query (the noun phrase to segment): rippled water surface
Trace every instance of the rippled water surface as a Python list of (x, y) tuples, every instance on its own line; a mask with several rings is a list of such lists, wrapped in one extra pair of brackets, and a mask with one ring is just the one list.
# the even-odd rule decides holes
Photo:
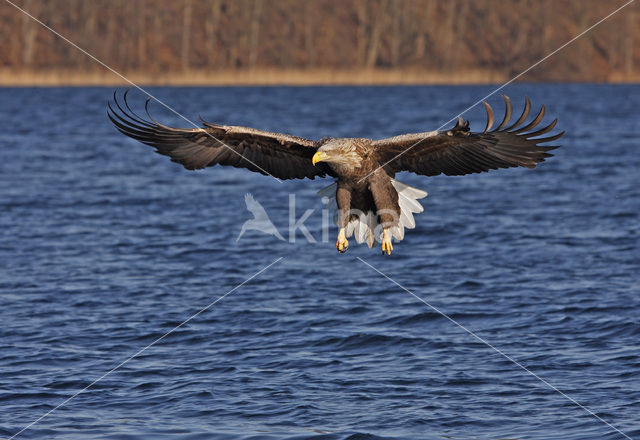
[[(112, 89), (0, 89), (0, 320), (0, 435), (8, 438), (59, 405), (64, 404), (20, 434), (17, 438), (202, 439), (625, 439), (621, 434), (549, 387), (554, 386), (630, 437), (640, 438), (640, 309), (639, 304), (640, 86), (555, 85), (517, 85), (505, 90), (520, 108), (525, 94), (560, 118), (559, 128), (568, 131), (554, 157), (534, 171), (518, 169), (461, 177), (398, 175), (399, 180), (430, 192), (416, 226), (390, 257), (354, 243), (345, 256), (334, 252), (335, 229), (322, 241), (322, 203), (315, 193), (329, 180), (279, 182), (248, 171), (218, 167), (191, 173), (117, 132), (107, 120), (105, 108)], [(151, 91), (193, 121), (200, 114), (209, 120), (319, 138), (326, 135), (381, 137), (436, 128), (492, 90), (490, 86), (470, 87), (292, 88), (164, 88)], [(244, 203), (244, 193), (254, 194), (287, 241), (250, 230), (236, 243), (242, 223), (252, 217)], [(296, 219), (313, 210), (305, 224), (317, 242), (311, 244), (299, 230), (294, 244), (288, 238), (290, 193), (295, 195)], [(155, 104), (154, 115), (176, 126), (189, 124)], [(485, 118), (481, 107), (467, 113), (473, 130), (482, 130)], [(226, 293), (225, 297), (141, 353), (144, 348)], [(64, 401), (116, 367), (112, 372), (73, 399)], [(396, 282), (383, 277), (356, 257), (363, 259)], [(283, 256), (279, 261), (241, 286), (237, 286)], [(502, 111), (500, 99), (493, 98), (498, 116)], [(133, 102), (143, 102), (143, 95), (132, 94)]]

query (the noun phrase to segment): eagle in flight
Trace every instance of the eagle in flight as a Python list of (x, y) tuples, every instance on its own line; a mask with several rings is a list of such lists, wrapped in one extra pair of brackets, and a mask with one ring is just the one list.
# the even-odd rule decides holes
[(336, 221), (339, 228), (336, 247), (339, 252), (345, 252), (349, 246), (347, 238), (353, 236), (358, 243), (366, 242), (370, 248), (379, 241), (383, 253), (390, 254), (393, 249), (392, 239), (403, 240), (405, 228), (415, 228), (413, 214), (424, 211), (418, 200), (428, 193), (394, 180), (396, 172), (407, 171), (426, 176), (444, 174), (449, 176), (483, 172), (495, 169), (521, 166), (532, 169), (552, 155), (548, 152), (558, 145), (540, 145), (560, 138), (564, 132), (546, 136), (556, 125), (557, 119), (540, 128), (545, 112), (544, 104), (535, 118), (525, 124), (531, 108), (530, 99), (526, 97), (523, 111), (516, 121), (510, 124), (513, 108), (510, 99), (504, 95), (505, 113), (499, 125), (493, 130), (494, 116), (492, 108), (483, 101), (487, 114), (487, 122), (483, 132), (470, 132), (469, 122), (459, 117), (455, 126), (447, 130), (407, 134), (379, 140), (360, 138), (325, 138), (316, 141), (290, 135), (237, 126), (219, 125), (204, 121), (202, 128), (172, 128), (154, 120), (148, 112), (149, 98), (145, 107), (148, 119), (140, 116), (130, 109), (124, 93), (122, 104), (114, 92), (114, 102), (109, 104), (108, 116), (120, 132), (154, 148), (190, 171), (216, 165), (239, 167), (280, 179), (299, 179), (331, 176), (336, 179), (335, 183), (320, 191), (319, 195), (334, 198), (337, 205)]

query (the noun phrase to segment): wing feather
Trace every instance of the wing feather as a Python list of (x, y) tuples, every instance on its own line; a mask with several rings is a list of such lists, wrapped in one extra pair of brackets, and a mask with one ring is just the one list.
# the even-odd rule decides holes
[(117, 129), (122, 133), (145, 144), (155, 148), (157, 153), (170, 157), (172, 161), (182, 164), (187, 169), (199, 169), (216, 165), (240, 167), (282, 179), (307, 178), (323, 177), (334, 174), (326, 163), (312, 164), (311, 159), (317, 150), (319, 144), (314, 141), (290, 135), (258, 130), (246, 127), (218, 125), (203, 120), (203, 128), (176, 128), (165, 125), (155, 120), (151, 115), (149, 109), (150, 100), (145, 101), (145, 109), (148, 118), (144, 118), (132, 110), (127, 100), (127, 92), (125, 92), (121, 104), (116, 92), (112, 103), (108, 103), (108, 116)]
[(513, 109), (512, 104), (510, 100), (506, 95), (502, 94), (501, 96), (505, 102), (505, 114), (503, 120), (499, 126), (497, 127), (495, 131), (499, 131), (503, 129), (504, 128), (511, 118)]
[(511, 126), (506, 129), (508, 130), (512, 130), (516, 128), (522, 124), (526, 119), (530, 113), (531, 105), (530, 99), (526, 95), (525, 97), (525, 106), (521, 115)]
[(455, 127), (446, 131), (408, 134), (372, 142), (381, 164), (390, 172), (408, 171), (423, 175), (434, 176), (439, 174), (458, 175), (488, 171), (494, 169), (522, 166), (528, 168), (535, 168), (537, 164), (552, 156), (548, 151), (559, 147), (554, 145), (540, 145), (560, 138), (564, 132), (541, 138), (556, 127), (557, 119), (542, 127), (537, 129), (545, 114), (544, 104), (534, 119), (522, 127), (529, 114), (531, 107), (531, 102), (527, 96), (523, 111), (514, 123), (508, 126), (513, 113), (513, 107), (509, 98), (503, 95), (505, 106), (505, 115), (497, 128), (491, 130), (494, 120), (494, 112), (490, 105), (483, 101), (487, 114), (487, 123), (484, 131), (480, 133), (470, 132), (466, 121), (459, 119)]

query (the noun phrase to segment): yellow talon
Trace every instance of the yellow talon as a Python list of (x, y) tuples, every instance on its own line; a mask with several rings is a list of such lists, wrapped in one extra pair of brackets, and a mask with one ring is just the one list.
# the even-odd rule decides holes
[(341, 229), (338, 235), (336, 246), (338, 252), (343, 253), (347, 251), (349, 246), (348, 241), (346, 238), (344, 229)]
[(387, 255), (390, 255), (393, 248), (389, 234), (386, 229), (383, 230), (382, 247), (382, 251), (384, 255), (385, 251)]

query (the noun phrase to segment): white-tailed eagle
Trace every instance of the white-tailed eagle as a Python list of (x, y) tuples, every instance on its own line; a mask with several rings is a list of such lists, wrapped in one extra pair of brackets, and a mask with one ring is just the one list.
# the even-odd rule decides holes
[(131, 110), (124, 95), (124, 107), (114, 94), (114, 105), (109, 104), (109, 117), (121, 133), (153, 147), (161, 154), (191, 170), (217, 165), (240, 167), (282, 179), (299, 179), (331, 176), (338, 181), (318, 194), (334, 197), (337, 202), (339, 231), (336, 246), (340, 253), (348, 248), (347, 238), (353, 235), (358, 243), (366, 242), (370, 248), (377, 242), (381, 242), (383, 253), (391, 254), (392, 237), (399, 241), (404, 238), (404, 228), (415, 228), (413, 213), (422, 212), (423, 208), (417, 200), (426, 196), (425, 192), (394, 180), (395, 172), (408, 171), (424, 176), (449, 175), (462, 175), (518, 166), (532, 168), (552, 155), (547, 152), (559, 146), (542, 145), (560, 138), (564, 132), (546, 136), (556, 125), (557, 119), (539, 129), (545, 110), (544, 104), (534, 119), (525, 124), (531, 108), (530, 100), (526, 97), (524, 111), (511, 125), (512, 105), (508, 97), (503, 95), (506, 107), (502, 122), (493, 130), (494, 115), (491, 107), (483, 101), (487, 114), (487, 123), (483, 132), (470, 132), (469, 122), (459, 117), (455, 126), (448, 130), (408, 134), (380, 140), (361, 138), (326, 138), (316, 141), (290, 135), (237, 126), (219, 125), (203, 121), (203, 128), (173, 128), (157, 122), (149, 115), (147, 102), (147, 120)]

